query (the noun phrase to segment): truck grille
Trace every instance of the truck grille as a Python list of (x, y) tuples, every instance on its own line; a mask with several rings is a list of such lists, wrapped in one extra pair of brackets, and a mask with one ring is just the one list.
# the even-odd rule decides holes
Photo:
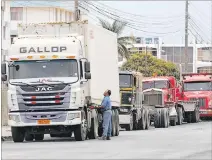
[(51, 90), (47, 91), (42, 90), (38, 91), (37, 90), (38, 86), (40, 88), (47, 88), (47, 85), (41, 85), (33, 87), (28, 86), (23, 86), (17, 87), (17, 99), (19, 107), (21, 110), (36, 109), (52, 109), (69, 108), (71, 101), (71, 87), (67, 85), (66, 86), (63, 84), (58, 84), (56, 85), (51, 85)]
[(198, 100), (199, 107), (205, 107), (206, 105), (206, 98), (190, 98), (191, 101), (197, 101)]
[(132, 101), (129, 101), (129, 98), (133, 99), (132, 98), (132, 93), (126, 92), (128, 93), (125, 92), (124, 94), (122, 91), (121, 96), (121, 104), (124, 105), (131, 105), (132, 103)]
[(148, 92), (144, 92), (144, 104), (153, 106), (158, 105), (162, 105), (163, 103), (163, 98), (162, 94), (163, 96), (162, 92), (156, 91), (146, 91)]
[(61, 105), (65, 102), (63, 102), (65, 93), (43, 93), (39, 94), (40, 93), (36, 94), (22, 94), (23, 99), (25, 106), (50, 106), (57, 105)]

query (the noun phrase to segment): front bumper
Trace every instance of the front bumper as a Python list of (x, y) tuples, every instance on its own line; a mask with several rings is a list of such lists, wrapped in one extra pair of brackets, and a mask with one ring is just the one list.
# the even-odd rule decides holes
[(120, 115), (119, 113), (119, 124), (122, 125), (126, 124), (130, 124), (130, 117), (131, 119), (130, 114)]
[(200, 109), (200, 117), (212, 117), (212, 109)]
[[(58, 113), (57, 116), (52, 118), (52, 113), (50, 112), (45, 112), (45, 115), (51, 115), (47, 118), (40, 118), (38, 117), (43, 117), (39, 115), (44, 115), (44, 112), (38, 112), (22, 113), (18, 112), (14, 113), (9, 113), (9, 118), (8, 122), (9, 126), (18, 127), (38, 126), (52, 126), (61, 125), (66, 126), (77, 125), (81, 124), (81, 112), (79, 111), (69, 111), (62, 114)], [(39, 122), (42, 121), (42, 123)], [(36, 116), (37, 114), (37, 118)]]

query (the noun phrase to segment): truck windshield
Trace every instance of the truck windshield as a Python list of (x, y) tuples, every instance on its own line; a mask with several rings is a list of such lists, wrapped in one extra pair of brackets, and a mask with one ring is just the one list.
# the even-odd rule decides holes
[(208, 81), (209, 82), (188, 82), (184, 83), (184, 91), (212, 91), (212, 82)]
[(147, 81), (143, 82), (143, 90), (153, 88), (161, 89), (169, 87), (168, 86), (168, 81), (164, 80), (159, 80), (155, 81)]
[(31, 61), (17, 61), (12, 64), (19, 67), (19, 69), (18, 69), (15, 67), (9, 67), (9, 75), (10, 79), (21, 79), (47, 77), (78, 77), (78, 70), (77, 61), (75, 60), (63, 60), (59, 59), (61, 60), (51, 60)]
[(126, 73), (126, 75), (122, 74), (123, 75), (119, 75), (119, 83), (120, 87), (132, 87), (132, 80), (131, 75), (127, 75)]

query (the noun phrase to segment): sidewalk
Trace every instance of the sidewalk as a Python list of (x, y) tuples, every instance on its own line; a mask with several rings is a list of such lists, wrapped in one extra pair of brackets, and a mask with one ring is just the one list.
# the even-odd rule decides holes
[(12, 136), (11, 135), (11, 128), (8, 126), (1, 126), (1, 140), (3, 141), (7, 140), (11, 140)]

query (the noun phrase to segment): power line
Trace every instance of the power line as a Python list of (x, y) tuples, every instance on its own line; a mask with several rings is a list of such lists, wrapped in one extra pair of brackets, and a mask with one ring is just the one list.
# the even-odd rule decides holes
[[(125, 22), (125, 20), (120, 20), (121, 18), (116, 16), (117, 18), (112, 17), (113, 15), (114, 14), (110, 15), (112, 14), (108, 12), (104, 13), (105, 11), (102, 10), (97, 7), (94, 7), (97, 9), (91, 8), (90, 9), (94, 10), (94, 11), (99, 13), (99, 14), (111, 19), (124, 23), (122, 22)], [(141, 26), (136, 25), (129, 22), (126, 24), (126, 27), (130, 27), (129, 28), (143, 32), (149, 33), (160, 34), (171, 34), (179, 32), (181, 30), (179, 30), (172, 32), (161, 33), (157, 32), (151, 32), (144, 30), (143, 30), (136, 28), (138, 27), (140, 28)]]
[[(131, 23), (133, 22), (137, 24), (145, 25), (147, 24), (156, 25), (160, 26), (158, 25), (168, 25), (174, 22), (175, 20), (164, 21), (167, 23), (161, 22), (156, 22), (155, 20), (152, 22), (145, 21), (145, 22), (140, 20), (139, 18), (139, 20), (135, 20), (135, 17), (131, 18), (125, 18), (127, 16), (121, 15), (119, 15), (115, 13), (111, 12), (104, 8), (102, 8), (98, 6), (93, 4), (94, 3), (83, 1), (83, 3), (85, 3), (89, 5), (94, 8), (96, 8), (96, 9), (104, 12), (113, 16), (124, 19), (124, 21), (128, 21), (126, 22), (130, 21)], [(124, 18), (122, 18), (123, 16)], [(180, 18), (181, 20), (181, 17)]]
[[(135, 14), (119, 10), (111, 7), (105, 4), (103, 4), (99, 2), (94, 2), (97, 3), (107, 8), (107, 10), (110, 10), (116, 12), (120, 12), (118, 13), (129, 15), (134, 17), (135, 19), (135, 17), (144, 18), (148, 18), (148, 19), (152, 18), (159, 19), (157, 18), (162, 18), (162, 15), (158, 16), (151, 16), (147, 15), (149, 16), (144, 15), (146, 16), (143, 15)], [(165, 19), (172, 18), (170, 19), (178, 17), (183, 17), (183, 15), (181, 14), (180, 15), (170, 16), (164, 17)]]

